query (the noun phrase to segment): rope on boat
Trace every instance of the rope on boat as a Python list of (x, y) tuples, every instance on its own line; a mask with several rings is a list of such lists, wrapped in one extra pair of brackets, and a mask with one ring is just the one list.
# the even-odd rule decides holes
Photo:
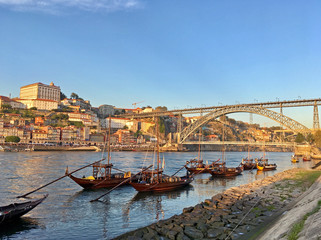
[(258, 203), (262, 198), (263, 197), (259, 197), (259, 198), (256, 202), (251, 208), (244, 216), (235, 227), (225, 239), (226, 240), (228, 240), (231, 235), (238, 227), (243, 221), (252, 210)]

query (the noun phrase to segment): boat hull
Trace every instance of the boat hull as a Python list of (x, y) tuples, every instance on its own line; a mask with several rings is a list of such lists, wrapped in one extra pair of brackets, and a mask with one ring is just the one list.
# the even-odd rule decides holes
[(208, 168), (194, 168), (186, 167), (187, 171), (188, 171), (193, 174), (198, 174), (209, 173), (212, 171)]
[(161, 192), (170, 191), (181, 188), (188, 185), (192, 182), (192, 179), (190, 178), (183, 178), (179, 181), (175, 182), (170, 182), (152, 183), (148, 183), (132, 182), (130, 183), (137, 191), (142, 192)]
[(0, 224), (5, 224), (9, 222), (13, 221), (19, 218), (33, 209), (41, 203), (47, 198), (48, 194), (42, 198), (34, 201), (30, 201), (22, 203), (17, 203), (11, 204), (7, 206), (0, 207)]
[(244, 170), (249, 170), (256, 169), (257, 168), (255, 163), (246, 163), (242, 165)]
[(276, 165), (272, 165), (260, 166), (258, 164), (257, 169), (260, 171), (267, 171), (276, 170), (277, 166)]
[(210, 172), (213, 178), (214, 177), (233, 177), (241, 174), (242, 173), (242, 169), (239, 167), (235, 168), (228, 168), (213, 170)]
[[(128, 179), (129, 178), (117, 178), (101, 179), (97, 179), (93, 180), (84, 178), (78, 178), (71, 175), (69, 175), (70, 178), (79, 185), (85, 189), (90, 189), (109, 188), (114, 187)], [(126, 182), (122, 185), (127, 185), (130, 183)]]

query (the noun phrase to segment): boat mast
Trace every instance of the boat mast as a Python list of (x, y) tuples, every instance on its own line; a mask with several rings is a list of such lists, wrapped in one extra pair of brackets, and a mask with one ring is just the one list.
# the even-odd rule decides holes
[(222, 149), (222, 163), (226, 162), (225, 161), (225, 145), (224, 141), (225, 137), (225, 125), (224, 121), (225, 119), (225, 115), (223, 115), (223, 122), (222, 137), (222, 146), (223, 144)]
[(159, 150), (159, 131), (158, 126), (159, 128), (158, 120), (159, 120), (157, 116), (156, 118), (156, 136), (157, 140), (156, 138), (157, 150), (157, 180), (159, 183), (159, 162), (160, 164), (159, 152), (160, 148)]
[(199, 133), (199, 143), (198, 156), (198, 160), (202, 160), (200, 158), (202, 157), (200, 156), (201, 150), (201, 128), (200, 126)]
[[(109, 121), (108, 136), (108, 158), (107, 163), (109, 167), (110, 161), (110, 150), (111, 148), (110, 149), (111, 140), (110, 142), (111, 138), (110, 140), (111, 130), (111, 117), (109, 114)], [(111, 169), (112, 168), (108, 167), (108, 174), (110, 177), (111, 173)]]

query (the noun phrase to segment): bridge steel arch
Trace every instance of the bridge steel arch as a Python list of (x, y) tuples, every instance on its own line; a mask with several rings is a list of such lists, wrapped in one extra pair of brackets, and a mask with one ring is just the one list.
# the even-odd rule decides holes
[(311, 130), (305, 126), (294, 120), (286, 116), (271, 110), (261, 107), (242, 105), (233, 105), (235, 106), (230, 106), (223, 108), (216, 109), (201, 118), (188, 126), (181, 132), (179, 139), (179, 143), (183, 143), (187, 138), (201, 126), (206, 123), (213, 119), (215, 119), (221, 116), (228, 114), (240, 112), (245, 112), (252, 113), (264, 116), (269, 118), (279, 123), (288, 129), (293, 131), (297, 133), (304, 133), (311, 132)]

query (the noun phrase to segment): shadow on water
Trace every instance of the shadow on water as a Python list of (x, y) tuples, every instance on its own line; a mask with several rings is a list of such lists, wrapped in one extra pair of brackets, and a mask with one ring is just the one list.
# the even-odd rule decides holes
[(36, 219), (27, 217), (22, 217), (10, 222), (3, 224), (1, 224), (0, 233), (0, 239), (4, 239), (6, 237), (10, 237), (11, 235), (18, 234), (21, 232), (26, 232), (30, 230), (35, 229), (45, 228), (45, 227), (40, 225), (40, 224)]

